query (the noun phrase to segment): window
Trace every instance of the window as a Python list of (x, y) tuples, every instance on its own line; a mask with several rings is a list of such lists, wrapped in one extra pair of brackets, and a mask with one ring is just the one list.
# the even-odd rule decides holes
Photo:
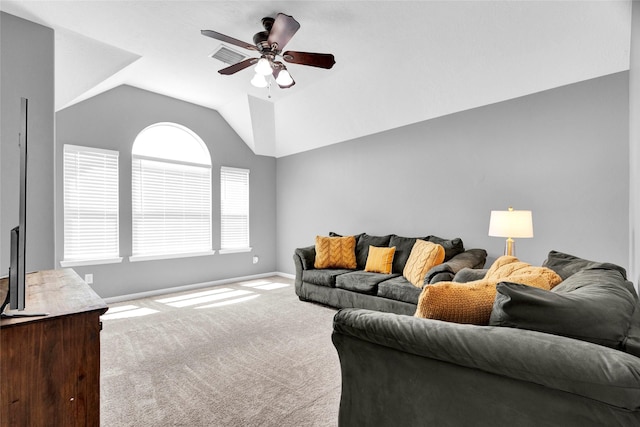
[(137, 137), (132, 148), (132, 186), (133, 244), (131, 261), (212, 254), (211, 223), (211, 161), (209, 152), (203, 141), (193, 132), (187, 128), (174, 123), (158, 123), (145, 128)]
[(249, 170), (226, 167), (221, 167), (221, 248), (220, 253), (242, 252), (251, 250), (249, 240)]
[(114, 262), (120, 262), (118, 237), (119, 219), (118, 180), (118, 152), (108, 150), (70, 145), (64, 145), (63, 173), (64, 189), (64, 260), (60, 265), (64, 267)]

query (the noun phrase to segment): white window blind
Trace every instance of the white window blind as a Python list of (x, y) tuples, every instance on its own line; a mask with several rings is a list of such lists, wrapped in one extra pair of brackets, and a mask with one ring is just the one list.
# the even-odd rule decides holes
[(119, 238), (118, 161), (119, 152), (115, 151), (69, 145), (65, 145), (63, 165), (64, 193), (64, 260), (60, 265), (67, 266), (90, 261), (114, 262), (119, 261)]
[(221, 167), (221, 253), (245, 250), (250, 250), (249, 229), (249, 170), (226, 167)]
[[(153, 132), (145, 134), (144, 130), (135, 141), (132, 156), (132, 214), (133, 218), (132, 261), (177, 256), (199, 255), (212, 253), (211, 211), (211, 172), (210, 157), (205, 145), (195, 134), (176, 124), (160, 124), (147, 128)], [(184, 154), (189, 151), (193, 152), (185, 159)], [(151, 145), (149, 137), (158, 143)]]

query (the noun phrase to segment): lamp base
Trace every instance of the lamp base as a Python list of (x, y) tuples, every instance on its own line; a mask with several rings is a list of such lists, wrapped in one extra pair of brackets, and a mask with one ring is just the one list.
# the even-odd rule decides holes
[(505, 246), (504, 255), (511, 256), (516, 256), (515, 253), (515, 241), (511, 238), (507, 238), (505, 244)]

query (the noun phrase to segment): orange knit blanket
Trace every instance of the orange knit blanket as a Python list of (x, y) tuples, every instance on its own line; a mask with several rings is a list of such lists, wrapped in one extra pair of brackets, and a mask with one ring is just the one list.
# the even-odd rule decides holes
[(549, 290), (561, 282), (561, 277), (549, 268), (532, 266), (519, 260), (512, 256), (502, 256), (495, 261), (482, 279), (466, 283), (442, 282), (436, 284), (425, 286), (420, 296), (415, 316), (459, 323), (469, 323), (481, 325), (487, 325), (489, 321), (498, 283), (505, 281), (527, 285)]

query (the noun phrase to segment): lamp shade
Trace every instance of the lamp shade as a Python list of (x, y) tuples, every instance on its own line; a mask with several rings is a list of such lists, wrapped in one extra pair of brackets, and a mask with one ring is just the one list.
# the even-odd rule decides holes
[(506, 211), (491, 211), (489, 230), (488, 235), (496, 237), (523, 238), (533, 238), (532, 212), (527, 210), (513, 210), (511, 209)]

